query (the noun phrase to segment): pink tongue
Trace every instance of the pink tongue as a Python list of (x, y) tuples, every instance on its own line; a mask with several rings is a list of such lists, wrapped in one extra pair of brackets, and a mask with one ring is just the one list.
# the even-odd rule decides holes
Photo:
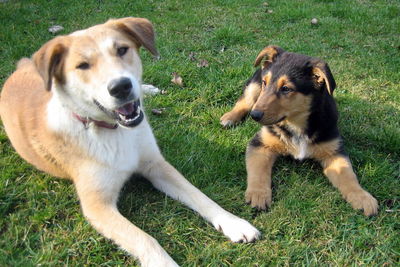
[(123, 106), (122, 107), (117, 109), (116, 111), (121, 114), (127, 116), (125, 115), (129, 115), (133, 113), (134, 109), (134, 104), (132, 103), (128, 103), (130, 104), (127, 104)]

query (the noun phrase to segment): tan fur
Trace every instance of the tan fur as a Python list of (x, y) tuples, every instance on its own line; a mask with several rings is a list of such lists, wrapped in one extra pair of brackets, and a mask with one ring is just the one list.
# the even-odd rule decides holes
[[(21, 156), (30, 163), (38, 168), (55, 176), (65, 178), (69, 177), (65, 160), (71, 161), (71, 167), (76, 163), (73, 156), (76, 152), (76, 148), (70, 143), (66, 143), (61, 136), (55, 135), (50, 131), (46, 125), (46, 105), (51, 97), (52, 93), (46, 90), (42, 79), (31, 60), (27, 59), (23, 59), (23, 64), (19, 63), (18, 70), (5, 82), (1, 97), (0, 113), (5, 128), (14, 147)], [(11, 113), (7, 112), (10, 110), (14, 111)], [(22, 94), (24, 97), (17, 96)]]
[(278, 145), (273, 148), (267, 147), (269, 146), (255, 148), (250, 146), (247, 148), (246, 155), (247, 183), (247, 189), (245, 195), (246, 202), (251, 204), (251, 206), (255, 208), (264, 209), (271, 206), (272, 199), (271, 182), (271, 175), (272, 167), (278, 155), (274, 150), (280, 146)]
[[(254, 66), (259, 66), (261, 62), (262, 63), (261, 68), (265, 68), (275, 60), (276, 56), (280, 53), (282, 49), (276, 46), (267, 46), (269, 47), (265, 47), (258, 55), (255, 61)], [(265, 59), (265, 60), (263, 63), (262, 61)]]
[(378, 210), (378, 205), (376, 199), (370, 195), (367, 191), (363, 190), (359, 184), (356, 176), (352, 168), (350, 160), (346, 157), (341, 155), (334, 155), (321, 160), (321, 163), (324, 169), (324, 173), (335, 187), (339, 189), (345, 200), (349, 202), (354, 209), (363, 209), (366, 216), (368, 216), (376, 214)]

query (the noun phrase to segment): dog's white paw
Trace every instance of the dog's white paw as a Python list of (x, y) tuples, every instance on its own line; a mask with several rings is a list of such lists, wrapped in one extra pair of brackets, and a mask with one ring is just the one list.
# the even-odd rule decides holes
[(151, 95), (155, 95), (160, 93), (161, 91), (160, 89), (152, 85), (148, 84), (142, 84), (142, 89), (144, 93), (144, 94)]
[(226, 215), (222, 215), (213, 220), (213, 224), (215, 228), (219, 231), (223, 232), (225, 236), (226, 236), (233, 242), (242, 242), (246, 243), (248, 242), (252, 242), (260, 238), (261, 235), (259, 231), (248, 222), (245, 220), (237, 217), (231, 214)]

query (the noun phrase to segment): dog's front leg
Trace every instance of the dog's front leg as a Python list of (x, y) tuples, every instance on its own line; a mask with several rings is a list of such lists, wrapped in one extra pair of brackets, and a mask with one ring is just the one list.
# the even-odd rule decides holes
[(252, 242), (259, 238), (260, 234), (259, 231), (246, 221), (226, 211), (191, 184), (172, 166), (161, 157), (158, 159), (147, 163), (144, 169), (143, 175), (159, 190), (164, 192), (169, 196), (182, 202), (197, 212), (208, 221), (212, 223), (215, 228), (223, 233), (234, 242)]
[(244, 89), (243, 94), (237, 101), (232, 110), (226, 113), (220, 118), (220, 122), (222, 126), (226, 127), (233, 126), (239, 123), (250, 111), (257, 100), (258, 96), (260, 95), (261, 89), (261, 82), (253, 80), (246, 85)]
[(360, 186), (356, 176), (352, 168), (351, 163), (348, 157), (341, 155), (336, 155), (320, 161), (324, 169), (324, 173), (335, 187), (338, 188), (341, 193), (346, 200), (346, 201), (350, 203), (354, 209), (360, 209), (364, 210), (364, 214), (367, 216), (375, 215), (378, 210), (378, 205), (377, 200)]
[(101, 175), (94, 178), (86, 176), (80, 179), (75, 179), (75, 184), (81, 204), (82, 209), (85, 216), (97, 231), (114, 242), (139, 260), (142, 266), (156, 267), (161, 266), (178, 266), (175, 262), (159, 244), (155, 239), (134, 225), (121, 215), (117, 208), (116, 204), (119, 192), (122, 186), (124, 181), (110, 172), (108, 177)]
[(246, 202), (250, 204), (254, 208), (265, 210), (266, 208), (271, 206), (272, 201), (271, 176), (272, 168), (278, 154), (271, 150), (268, 145), (263, 143), (260, 137), (260, 133), (258, 133), (250, 142), (247, 148), (246, 153), (247, 186), (245, 197)]

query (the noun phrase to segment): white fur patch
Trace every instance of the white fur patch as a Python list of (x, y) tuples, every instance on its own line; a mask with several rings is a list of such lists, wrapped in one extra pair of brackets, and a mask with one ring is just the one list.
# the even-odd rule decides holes
[(295, 159), (302, 160), (308, 157), (309, 157), (309, 152), (308, 147), (310, 142), (309, 142), (308, 138), (304, 137), (305, 136), (301, 136), (299, 137), (293, 137), (292, 140), (293, 145), (295, 149), (292, 154)]

